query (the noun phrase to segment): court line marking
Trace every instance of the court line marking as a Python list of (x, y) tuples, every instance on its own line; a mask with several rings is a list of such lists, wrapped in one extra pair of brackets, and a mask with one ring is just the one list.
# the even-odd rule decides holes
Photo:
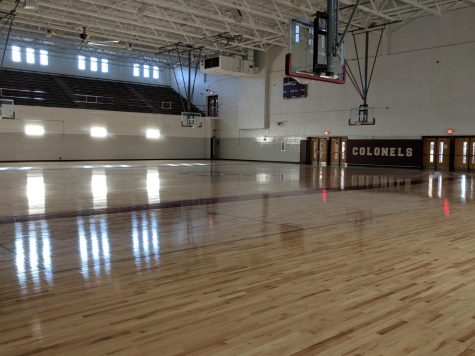
[[(317, 229), (326, 228), (343, 223), (345, 224), (358, 223), (359, 225), (352, 228), (352, 230), (361, 226), (361, 220), (358, 218), (354, 219), (343, 221), (339, 221), (315, 226), (298, 228), (287, 231), (270, 233), (268, 234), (250, 237), (246, 237), (234, 240), (226, 241), (191, 247), (176, 250), (160, 252), (158, 253), (145, 254), (138, 256), (140, 259), (157, 256), (163, 256), (177, 253), (210, 248), (234, 244), (240, 242), (260, 239), (273, 238), (277, 236), (281, 236), (289, 233), (300, 232)], [(414, 212), (421, 211), (418, 207), (417, 209), (408, 210), (397, 213), (392, 212), (373, 216), (369, 219), (364, 221), (372, 220), (389, 216), (399, 215)], [(131, 261), (137, 259), (137, 256), (133, 256), (111, 260), (110, 263), (112, 264)], [(53, 271), (53, 273), (60, 273), (78, 270), (82, 267), (74, 267), (72, 268), (61, 269)]]
[[(113, 207), (93, 210), (93, 209), (30, 215), (4, 216), (0, 217), (0, 225), (10, 224), (20, 222), (61, 219), (99, 215), (106, 215), (154, 210), (189, 207), (223, 203), (247, 201), (296, 196), (301, 196), (320, 193), (325, 190), (328, 192), (339, 192), (359, 190), (384, 189), (402, 186), (406, 186), (405, 180), (400, 180), (384, 186), (380, 186), (374, 185), (370, 186), (364, 185), (348, 186), (343, 189), (339, 188), (306, 188), (301, 190), (281, 192), (257, 193), (242, 195), (188, 199), (150, 204), (142, 204), (123, 207)], [(411, 180), (410, 185), (418, 185), (427, 181), (423, 179)], [(448, 177), (449, 181), (456, 179)]]

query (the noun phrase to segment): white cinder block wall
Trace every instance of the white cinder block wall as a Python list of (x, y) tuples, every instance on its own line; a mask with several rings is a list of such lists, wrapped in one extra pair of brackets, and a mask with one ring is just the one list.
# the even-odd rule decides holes
[[(66, 160), (154, 159), (209, 159), (211, 128), (212, 123), (207, 118), (203, 118), (203, 128), (187, 128), (181, 127), (180, 116), (102, 111), (39, 107), (16, 106), (16, 120), (0, 120), (0, 161)], [(45, 132), (44, 136), (38, 137), (26, 135), (24, 131), (25, 126), (31, 124), (44, 126)], [(104, 138), (92, 138), (89, 129), (94, 126), (107, 128), (108, 136)], [(154, 140), (147, 139), (145, 135), (148, 128), (158, 129), (161, 133), (160, 139)]]
[[(471, 6), (446, 13), (442, 16), (428, 16), (415, 19), (407, 23), (391, 25), (386, 31), (374, 75), (368, 103), (376, 108), (376, 125), (363, 127), (348, 126), (350, 108), (360, 106), (361, 100), (350, 82), (343, 86), (317, 82), (309, 85), (309, 94), (307, 98), (286, 100), (282, 99), (282, 81), (284, 77), (284, 63), (285, 49), (271, 49), (264, 57), (261, 53), (258, 57), (260, 72), (254, 79), (207, 76), (205, 83), (202, 75), (199, 87), (211, 89), (219, 95), (220, 107), (220, 119), (216, 124), (217, 133), (220, 138), (220, 157), (236, 159), (259, 159), (277, 161), (299, 161), (298, 141), (300, 137), (321, 136), (328, 130), (332, 136), (347, 136), (355, 138), (416, 138), (426, 135), (445, 135), (447, 128), (453, 128), (458, 135), (475, 135), (475, 24), (475, 7)], [(356, 69), (351, 41), (348, 41), (347, 57)], [(377, 33), (371, 35), (370, 53), (376, 52)], [(287, 142), (286, 151), (281, 151), (281, 141)], [(284, 126), (278, 126), (277, 122), (284, 122)], [(264, 141), (263, 136), (271, 137)]]

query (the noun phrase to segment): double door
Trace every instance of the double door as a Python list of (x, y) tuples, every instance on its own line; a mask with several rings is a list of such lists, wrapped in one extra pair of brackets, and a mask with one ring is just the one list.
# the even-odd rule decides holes
[(475, 171), (475, 137), (426, 137), (423, 141), (423, 168), (446, 170), (451, 169), (463, 171)]
[(330, 141), (330, 161), (331, 165), (341, 165), (346, 163), (347, 161), (347, 138), (331, 138)]
[(310, 151), (310, 163), (314, 165), (320, 165), (324, 166), (328, 164), (328, 150), (329, 140), (326, 138), (319, 138), (315, 137), (310, 139), (310, 143), (309, 147)]
[(455, 170), (468, 171), (475, 171), (475, 137), (457, 137), (455, 139), (454, 162), (454, 166)]
[(329, 165), (336, 165), (345, 164), (347, 161), (347, 138), (321, 138), (315, 137), (309, 139), (309, 155), (311, 164), (324, 166)]

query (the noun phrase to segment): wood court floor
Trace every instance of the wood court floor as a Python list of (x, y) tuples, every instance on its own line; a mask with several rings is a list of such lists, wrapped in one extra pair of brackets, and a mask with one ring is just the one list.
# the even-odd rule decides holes
[(145, 162), (109, 162), (0, 165), (0, 355), (408, 355), (475, 355), (475, 175), (372, 168), (324, 168), (286, 164), (219, 161), (149, 161)]

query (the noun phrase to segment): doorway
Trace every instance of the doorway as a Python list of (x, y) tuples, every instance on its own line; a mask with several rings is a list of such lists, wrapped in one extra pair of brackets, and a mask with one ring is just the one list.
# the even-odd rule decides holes
[(219, 113), (219, 106), (218, 95), (214, 95), (212, 96), (208, 96), (207, 101), (207, 116), (210, 117), (218, 117)]
[(330, 138), (330, 164), (333, 165), (342, 165), (346, 164), (346, 155), (347, 141), (348, 141), (346, 137), (334, 137)]

